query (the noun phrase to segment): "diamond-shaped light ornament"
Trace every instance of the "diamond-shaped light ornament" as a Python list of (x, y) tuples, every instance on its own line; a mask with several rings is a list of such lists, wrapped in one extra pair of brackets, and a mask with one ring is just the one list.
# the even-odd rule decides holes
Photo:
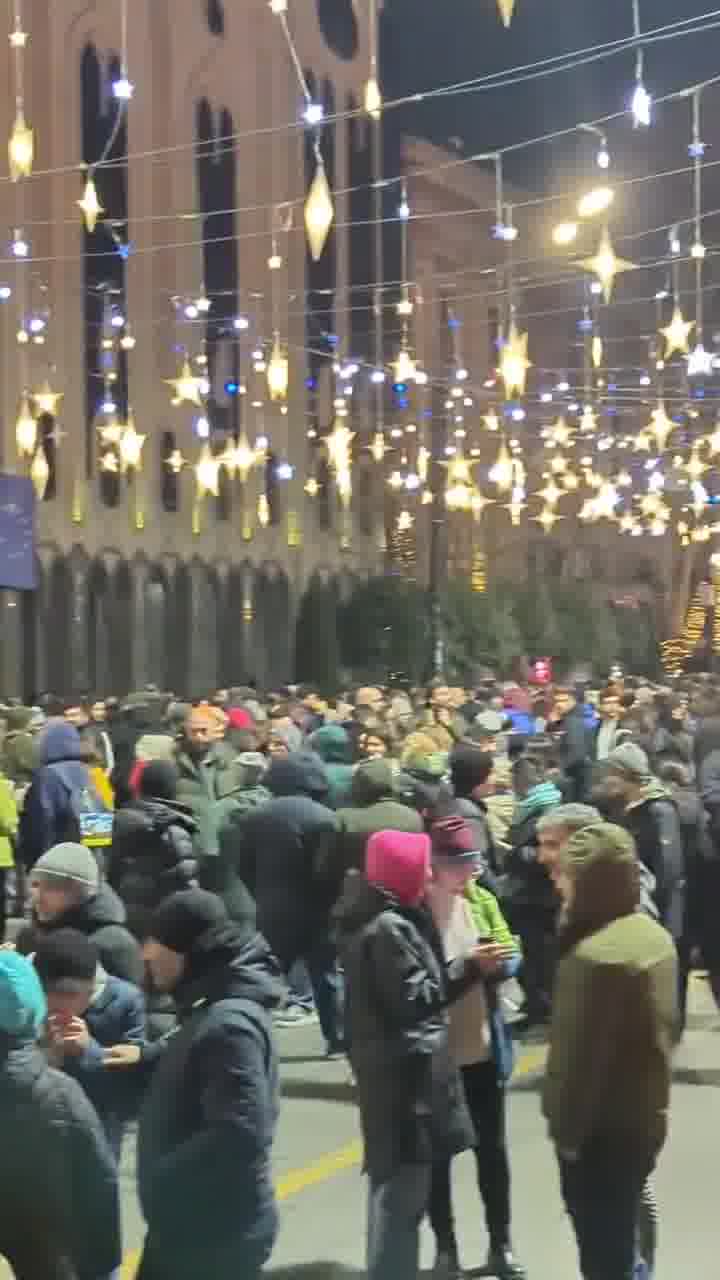
[(17, 112), (8, 145), (8, 156), (11, 181), (18, 182), (21, 178), (29, 177), (32, 171), (34, 155), (34, 136), (33, 129), (27, 125), (23, 111), (22, 106), (18, 106)]
[(333, 200), (322, 159), (318, 158), (315, 174), (305, 203), (304, 218), (308, 242), (312, 258), (316, 263), (322, 255), (335, 215)]
[(86, 229), (90, 234), (94, 233), (99, 217), (105, 211), (100, 203), (95, 183), (93, 178), (90, 174), (87, 179), (82, 198), (77, 203), (82, 212)]
[(505, 27), (509, 28), (514, 14), (515, 4), (515, 0), (497, 0), (499, 13)]
[(46, 454), (43, 446), (40, 444), (35, 453), (30, 469), (30, 476), (38, 501), (42, 501), (46, 493), (50, 477), (50, 469)]
[(528, 333), (520, 333), (513, 321), (510, 327), (507, 338), (501, 352), (499, 370), (505, 389), (507, 400), (524, 395), (527, 378), (527, 373), (532, 363), (527, 359)]
[(583, 260), (581, 264), (585, 269), (595, 274), (602, 287), (604, 297), (606, 302), (610, 300), (616, 275), (626, 271), (634, 269), (635, 264), (617, 257), (615, 253), (607, 227), (603, 232), (596, 254), (591, 258)]

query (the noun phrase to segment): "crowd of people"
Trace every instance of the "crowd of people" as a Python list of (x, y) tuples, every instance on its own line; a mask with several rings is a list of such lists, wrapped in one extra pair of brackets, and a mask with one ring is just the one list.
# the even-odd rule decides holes
[(489, 1244), (486, 1275), (523, 1280), (511, 1236), (511, 1162), (505, 1123), (505, 1092), (519, 1035), (550, 1040), (543, 1103), (585, 1280), (631, 1280), (652, 1275), (656, 1243), (650, 1177), (665, 1140), (672, 1050), (684, 1033), (689, 971), (702, 967), (720, 1004), (720, 681), (701, 675), (666, 688), (619, 675), (602, 689), (521, 686), (489, 680), (473, 691), (439, 683), (409, 691), (367, 686), (327, 701), (317, 690), (292, 687), (261, 696), (251, 687), (217, 691), (209, 700), (184, 703), (151, 687), (127, 698), (6, 706), (0, 757), (0, 1084), (0, 1249), (20, 1280), (111, 1280), (121, 1262), (117, 1169), (127, 1129), (137, 1123), (137, 1185), (147, 1230), (140, 1280), (254, 1280), (271, 1254), (278, 1224), (270, 1160), (278, 1112), (278, 1068), (273, 1029), (319, 1023), (329, 1059), (348, 1057), (359, 1108), (369, 1186), (367, 1267), (370, 1280), (416, 1280), (420, 1223), (427, 1216), (437, 1241), (437, 1280), (461, 1275), (451, 1187), (452, 1156), (473, 1149)]

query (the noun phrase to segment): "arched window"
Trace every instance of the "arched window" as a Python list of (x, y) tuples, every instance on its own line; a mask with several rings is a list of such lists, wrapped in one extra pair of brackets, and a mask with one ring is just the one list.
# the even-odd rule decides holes
[(344, 60), (350, 60), (356, 55), (358, 48), (358, 27), (354, 9), (353, 0), (316, 0), (318, 20), (323, 36), (328, 47), (336, 56)]
[(214, 36), (221, 37), (225, 35), (225, 22), (224, 7), (220, 0), (205, 0), (205, 6), (208, 29)]

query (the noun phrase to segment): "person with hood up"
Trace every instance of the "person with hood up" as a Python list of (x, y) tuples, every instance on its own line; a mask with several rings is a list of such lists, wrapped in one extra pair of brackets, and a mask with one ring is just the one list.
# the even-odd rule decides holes
[(328, 801), (331, 808), (338, 809), (349, 804), (353, 775), (353, 750), (351, 740), (346, 730), (337, 724), (328, 724), (316, 730), (311, 736), (308, 745), (323, 760), (328, 780)]
[(5, 716), (7, 730), (1, 746), (0, 768), (5, 776), (17, 787), (26, 787), (31, 783), (38, 762), (36, 740), (31, 728), (33, 717), (33, 708), (21, 707), (8, 707)]
[(560, 939), (561, 956), (555, 989), (549, 1054), (542, 1105), (559, 1161), (562, 1191), (578, 1243), (581, 1273), (586, 1280), (634, 1280), (638, 1216), (644, 1187), (665, 1142), (670, 1090), (672, 1045), (676, 1019), (677, 966), (674, 946), (665, 928), (638, 911), (639, 885), (636, 854), (630, 835), (614, 824), (600, 823), (577, 831), (561, 849), (560, 868), (565, 917)]
[(74, 726), (61, 720), (52, 720), (48, 725), (39, 742), (38, 767), (25, 797), (20, 823), (18, 845), (20, 859), (29, 871), (45, 852), (61, 841), (77, 837), (77, 810), (81, 802), (79, 798), (91, 794), (91, 782), (88, 768), (82, 761), (82, 747), (80, 735)]
[(108, 882), (126, 906), (128, 928), (139, 941), (144, 942), (151, 915), (165, 897), (190, 886), (196, 876), (198, 865), (192, 844), (198, 826), (189, 809), (177, 801), (178, 774), (175, 765), (168, 761), (154, 761), (146, 764), (141, 776), (138, 799), (115, 815), (107, 872)]
[(558, 904), (558, 898), (552, 881), (539, 856), (538, 823), (543, 816), (562, 803), (562, 794), (553, 783), (545, 780), (541, 766), (527, 758), (521, 758), (516, 769), (516, 788), (518, 800), (508, 837), (511, 848), (505, 860), (501, 894), (502, 903), (513, 931), (520, 936), (524, 958), (521, 982), (526, 997), (525, 1016), (528, 1028), (547, 1022), (550, 1009), (553, 979), (553, 962)]
[(632, 835), (640, 859), (655, 877), (655, 898), (661, 922), (676, 940), (682, 939), (685, 928), (686, 904), (686, 871), (681, 828), (676, 804), (666, 787), (651, 775), (647, 754), (633, 743), (626, 743), (615, 749), (607, 758), (603, 790), (611, 804), (616, 803), (620, 807), (616, 821)]
[(140, 948), (126, 926), (126, 912), (122, 903), (110, 886), (101, 881), (96, 860), (91, 851), (79, 844), (63, 843), (48, 851), (34, 866), (31, 881), (33, 916), (31, 923), (22, 929), (17, 940), (17, 951), (27, 955), (35, 952), (42, 937), (62, 929), (75, 929), (93, 941), (98, 949), (100, 962), (107, 973), (139, 986), (143, 986), (144, 966)]
[(46, 1002), (38, 976), (29, 960), (10, 951), (0, 953), (0, 1124), (4, 1138), (0, 1147), (0, 1254), (8, 1261), (17, 1280), (109, 1280), (121, 1262), (120, 1210), (116, 1166), (95, 1112), (78, 1082), (49, 1066), (37, 1043), (47, 1016)]
[(287, 976), (298, 959), (304, 960), (309, 974), (328, 1055), (335, 1056), (342, 1050), (341, 987), (335, 948), (330, 937), (330, 913), (337, 896), (337, 881), (332, 869), (337, 833), (336, 816), (327, 805), (328, 781), (322, 761), (313, 753), (297, 753), (273, 760), (264, 782), (273, 798), (267, 804), (251, 812), (233, 817), (223, 830), (221, 856), (230, 881), (222, 892), (233, 918), (244, 921), (257, 915), (257, 926), (270, 945)]
[(277, 1231), (277, 1216), (271, 1170), (271, 1153), (278, 1113), (278, 1070), (272, 1034), (272, 1012), (282, 1000), (283, 990), (279, 969), (264, 938), (250, 930), (243, 931), (232, 923), (218, 897), (195, 888), (169, 897), (154, 914), (145, 954), (155, 985), (175, 997), (181, 1025), (158, 1062), (141, 1112), (137, 1164), (139, 1196), (148, 1231), (137, 1280), (256, 1280), (272, 1249)]
[(146, 1026), (144, 997), (139, 988), (107, 974), (99, 963), (97, 946), (77, 930), (61, 929), (40, 939), (33, 961), (44, 990), (48, 1008), (47, 1032), (44, 1046), (52, 1064), (79, 1081), (99, 1115), (113, 1154), (119, 1164), (124, 1132), (136, 1109), (137, 1099), (132, 1080), (106, 1067), (104, 1049), (119, 1045), (140, 1045), (144, 1042)]
[[(473, 883), (480, 864), (473, 846), (473, 831), (465, 819), (458, 816), (438, 821), (432, 828), (433, 873), (427, 899), (443, 943), (445, 958), (451, 962), (473, 953), (482, 939), (484, 953), (479, 963), (483, 978), (450, 1007), (450, 1044), (452, 1055), (461, 1072), (465, 1094), (476, 1136), (475, 1154), (479, 1189), (485, 1212), (490, 1244), (486, 1273), (502, 1280), (523, 1280), (525, 1273), (513, 1255), (511, 1244), (510, 1174), (505, 1124), (505, 1084), (511, 1072), (513, 1060), (512, 1041), (503, 1020), (498, 995), (498, 984), (517, 974), (522, 956), (493, 896)], [(451, 1194), (451, 1162), (435, 1161), (429, 1212), (438, 1247), (437, 1280), (455, 1280), (461, 1273)]]
[(360, 871), (364, 868), (366, 847), (369, 837), (379, 831), (395, 830), (417, 833), (423, 832), (423, 822), (417, 810), (401, 803), (394, 791), (394, 778), (392, 766), (386, 759), (372, 759), (358, 766), (354, 774), (351, 792), (351, 805), (337, 812), (338, 835), (336, 852), (333, 861), (340, 890), (346, 872), (352, 869)]
[(448, 1005), (481, 979), (482, 948), (447, 966), (442, 942), (424, 901), (430, 877), (430, 839), (424, 834), (379, 831), (368, 840), (364, 874), (351, 874), (335, 914), (346, 978), (346, 1009), (349, 1055), (356, 1081), (369, 1185), (367, 1280), (417, 1280), (420, 1223), (429, 1205), (433, 1165), (474, 1146), (475, 1140), (459, 1072), (451, 1053)]

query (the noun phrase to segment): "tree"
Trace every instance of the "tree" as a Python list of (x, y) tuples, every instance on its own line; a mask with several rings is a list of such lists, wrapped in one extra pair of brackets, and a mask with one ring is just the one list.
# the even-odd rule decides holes
[(443, 595), (441, 607), (446, 643), (447, 670), (449, 678), (472, 683), (478, 666), (490, 666), (504, 673), (523, 652), (522, 637), (513, 613), (512, 602), (506, 591), (490, 590), (479, 594), (464, 582), (455, 582), (448, 585)]
[(379, 576), (359, 584), (348, 601), (340, 608), (339, 621), (340, 642), (343, 663), (358, 678), (385, 683), (399, 678), (416, 684), (424, 677), (429, 659), (430, 635), (428, 595), (417, 584), (391, 576)]
[(309, 584), (301, 600), (296, 626), (295, 643), (295, 665), (297, 678), (302, 682), (316, 685), (325, 696), (335, 696), (340, 685), (340, 653), (338, 637), (338, 605), (336, 584), (331, 581), (324, 581), (316, 574)]

